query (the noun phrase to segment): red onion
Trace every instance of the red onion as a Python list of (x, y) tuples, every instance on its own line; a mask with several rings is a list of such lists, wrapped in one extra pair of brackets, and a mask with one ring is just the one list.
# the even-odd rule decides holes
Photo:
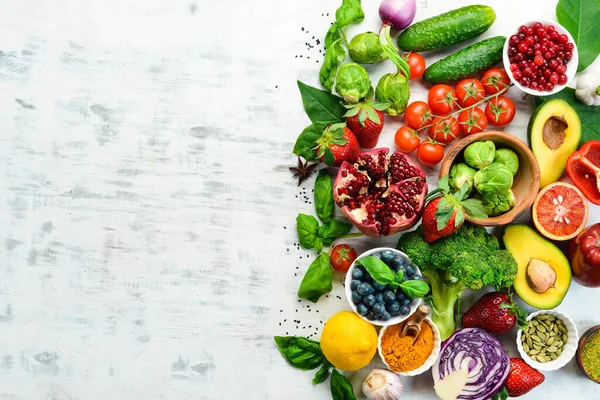
[(383, 0), (380, 5), (379, 12), (380, 17), (383, 23), (391, 25), (394, 29), (399, 30), (406, 29), (412, 22), (416, 13), (416, 0)]

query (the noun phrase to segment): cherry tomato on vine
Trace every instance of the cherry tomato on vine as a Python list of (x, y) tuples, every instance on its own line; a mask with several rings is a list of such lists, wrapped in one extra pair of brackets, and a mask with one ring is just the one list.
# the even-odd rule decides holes
[(415, 150), (419, 146), (420, 142), (420, 138), (418, 132), (414, 130), (407, 126), (401, 126), (397, 131), (395, 135), (395, 142), (397, 149), (403, 152), (409, 153)]
[(510, 85), (510, 79), (506, 73), (504, 69), (498, 68), (491, 68), (485, 72), (483, 76), (481, 81), (485, 90), (488, 95), (492, 95), (497, 93)]
[(433, 113), (437, 115), (443, 116), (448, 114), (456, 108), (456, 93), (452, 87), (448, 85), (442, 84), (436, 84), (429, 90), (428, 95), (428, 104)]
[(404, 112), (404, 120), (406, 124), (410, 127), (414, 129), (419, 129), (424, 126), (428, 125), (432, 121), (431, 111), (429, 107), (426, 102), (420, 101), (416, 101), (408, 105), (408, 106)]
[(458, 119), (460, 130), (464, 135), (469, 135), (481, 132), (486, 128), (488, 124), (488, 120), (484, 112), (480, 108), (474, 107), (463, 111), (459, 114)]
[(425, 165), (432, 166), (437, 164), (443, 159), (444, 155), (444, 145), (441, 144), (431, 139), (422, 142), (417, 149), (417, 157), (420, 162)]
[(347, 244), (339, 244), (332, 249), (330, 256), (330, 261), (332, 268), (338, 271), (343, 272), (347, 272), (349, 268), (354, 261), (357, 257), (357, 253), (355, 249), (351, 246)]
[(504, 96), (499, 96), (493, 98), (489, 101), (485, 110), (485, 113), (489, 123), (496, 126), (503, 126), (509, 124), (514, 118), (516, 112), (514, 103), (511, 100)]
[(461, 107), (465, 108), (473, 105), (478, 102), (482, 100), (485, 94), (484, 88), (482, 84), (479, 80), (475, 79), (464, 79), (459, 82), (456, 87), (457, 102)]
[(419, 53), (410, 52), (405, 55), (405, 58), (410, 68), (411, 80), (417, 79), (421, 78), (426, 68), (425, 60)]
[(455, 117), (443, 118), (438, 117), (433, 120), (430, 128), (429, 129), (429, 137), (442, 144), (447, 144), (451, 142), (458, 136), (459, 132), (459, 124)]

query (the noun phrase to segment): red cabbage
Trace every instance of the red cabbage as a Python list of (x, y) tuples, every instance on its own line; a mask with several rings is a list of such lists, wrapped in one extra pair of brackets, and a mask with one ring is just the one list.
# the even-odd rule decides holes
[(500, 390), (510, 371), (510, 361), (505, 348), (498, 339), (479, 328), (466, 328), (456, 332), (446, 340), (442, 344), (439, 356), (432, 368), (433, 379), (436, 384), (455, 371), (465, 367), (468, 371), (468, 378), (466, 384), (456, 399), (463, 400), (487, 400)]

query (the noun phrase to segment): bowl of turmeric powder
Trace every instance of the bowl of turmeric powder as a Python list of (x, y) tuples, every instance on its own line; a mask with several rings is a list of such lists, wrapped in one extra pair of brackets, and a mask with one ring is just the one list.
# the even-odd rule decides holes
[(425, 318), (421, 322), (419, 335), (414, 336), (409, 333), (402, 336), (404, 325), (410, 321), (409, 319), (398, 324), (386, 326), (381, 329), (378, 338), (378, 353), (389, 370), (403, 376), (414, 376), (419, 375), (431, 368), (439, 354), (441, 346), (441, 337), (438, 329), (431, 319)]

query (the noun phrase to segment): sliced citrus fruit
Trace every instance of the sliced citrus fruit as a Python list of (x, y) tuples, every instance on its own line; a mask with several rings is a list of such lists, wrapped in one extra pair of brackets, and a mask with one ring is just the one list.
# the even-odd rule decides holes
[(543, 188), (538, 194), (535, 200), (532, 211), (533, 219), (535, 226), (542, 235), (552, 240), (563, 241), (571, 239), (575, 237), (583, 230), (588, 219), (588, 204), (587, 200), (581, 191), (574, 185), (562, 182), (555, 182)]

